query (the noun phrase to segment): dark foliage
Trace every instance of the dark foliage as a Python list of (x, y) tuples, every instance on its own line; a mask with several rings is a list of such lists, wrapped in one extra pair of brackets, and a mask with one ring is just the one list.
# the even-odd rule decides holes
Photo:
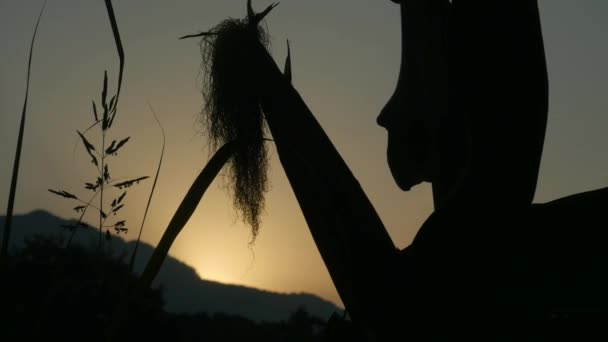
[[(40, 236), (26, 241), (25, 246), (11, 257), (5, 278), (0, 283), (0, 290), (11, 295), (4, 297), (0, 312), (3, 318), (2, 340), (9, 341), (25, 340), (90, 341), (104, 341), (114, 305), (119, 302), (125, 288), (136, 281), (136, 277), (128, 271), (128, 267), (122, 260), (122, 256), (112, 256), (94, 249), (87, 249), (75, 244), (68, 248), (61, 247), (63, 242), (56, 238)], [(257, 323), (241, 316), (217, 313), (212, 315), (204, 314), (173, 314), (165, 312), (163, 308), (162, 290), (153, 289), (145, 291), (144, 298), (132, 312), (128, 325), (121, 333), (118, 340), (173, 341), (241, 341), (246, 340), (261, 341), (358, 341), (351, 323), (335, 316), (327, 322), (309, 314), (305, 309), (296, 310), (286, 321)]]
[(367, 341), (356, 331), (351, 322), (335, 316), (325, 322), (309, 314), (303, 309), (299, 309), (290, 316), (287, 321), (277, 322), (266, 322), (256, 323), (248, 319), (234, 315), (219, 314), (209, 315), (202, 313), (191, 315), (175, 315), (171, 317), (172, 327), (178, 331), (177, 341), (220, 341), (225, 342), (259, 341), (322, 342), (347, 341), (352, 342)]
[[(3, 318), (2, 340), (8, 341), (45, 339), (50, 340), (75, 341), (102, 341), (104, 330), (108, 323), (113, 303), (120, 297), (125, 286), (135, 281), (136, 277), (128, 272), (126, 265), (121, 262), (119, 257), (112, 257), (100, 251), (91, 251), (79, 246), (61, 248), (61, 241), (48, 237), (38, 237), (27, 241), (24, 247), (13, 256), (1, 283), (3, 293), (11, 293), (3, 298), (3, 303), (0, 310)], [(167, 315), (162, 309), (164, 304), (159, 290), (148, 290), (145, 295), (145, 300), (134, 310), (135, 318), (127, 333), (154, 340), (168, 333)]]

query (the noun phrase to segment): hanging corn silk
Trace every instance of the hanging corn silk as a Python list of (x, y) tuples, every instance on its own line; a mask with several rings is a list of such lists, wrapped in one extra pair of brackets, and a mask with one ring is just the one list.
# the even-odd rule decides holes
[(181, 37), (185, 38), (201, 37), (200, 48), (202, 56), (204, 106), (202, 112), (202, 120), (213, 149), (233, 141), (236, 146), (230, 162), (228, 178), (232, 189), (234, 205), (242, 215), (243, 220), (251, 226), (254, 240), (259, 229), (259, 218), (264, 206), (264, 193), (267, 189), (267, 152), (264, 142), (264, 120), (257, 95), (253, 92), (256, 88), (251, 66), (247, 61), (247, 56), (251, 55), (252, 44), (268, 45), (268, 33), (258, 24), (276, 5), (275, 3), (260, 13), (255, 14), (248, 0), (248, 16), (244, 19), (227, 19), (207, 32)]

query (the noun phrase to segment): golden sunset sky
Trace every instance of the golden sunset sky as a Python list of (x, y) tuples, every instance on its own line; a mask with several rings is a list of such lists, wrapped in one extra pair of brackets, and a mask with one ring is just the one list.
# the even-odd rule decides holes
[[(351, 168), (378, 211), (397, 246), (407, 247), (432, 209), (430, 188), (426, 183), (407, 193), (399, 190), (393, 181), (385, 161), (386, 133), (374, 121), (395, 87), (399, 69), (401, 44), (398, 6), (387, 0), (284, 0), (267, 18), (275, 60), (282, 66), (286, 53), (285, 39), (291, 41), (294, 84)], [(245, 0), (114, 0), (114, 6), (126, 53), (125, 74), (118, 115), (109, 139), (132, 138), (119, 155), (110, 161), (113, 178), (154, 175), (161, 147), (161, 135), (146, 102), (153, 106), (166, 131), (165, 159), (142, 239), (155, 246), (189, 186), (209, 159), (208, 141), (196, 119), (202, 105), (201, 91), (200, 53), (196, 40), (177, 40), (180, 36), (208, 29), (228, 17), (244, 17)], [(91, 99), (99, 100), (104, 70), (108, 70), (112, 94), (119, 67), (104, 4), (101, 0), (49, 0), (39, 31), (33, 60), (29, 107), (15, 209), (16, 214), (42, 208), (65, 218), (75, 218), (74, 204), (49, 194), (47, 188), (62, 189), (87, 197), (83, 184), (95, 178), (95, 170), (79, 141), (76, 130), (84, 130), (92, 121)], [(608, 50), (606, 41), (608, 1), (540, 0), (540, 5), (550, 80), (550, 115), (536, 199), (541, 202), (578, 192), (608, 186)], [(274, 150), (271, 145), (271, 182), (260, 233), (253, 246), (249, 228), (241, 223), (220, 180), (214, 183), (169, 253), (194, 267), (202, 278), (282, 292), (312, 292), (341, 305), (341, 303), (313, 241)], [(42, 0), (0, 0), (0, 137), (0, 213), (5, 214), (24, 91), (29, 43)], [(129, 189), (122, 215), (130, 228), (126, 238), (135, 240), (152, 182), (148, 181)], [(257, 0), (253, 6), (261, 11), (271, 1)]]

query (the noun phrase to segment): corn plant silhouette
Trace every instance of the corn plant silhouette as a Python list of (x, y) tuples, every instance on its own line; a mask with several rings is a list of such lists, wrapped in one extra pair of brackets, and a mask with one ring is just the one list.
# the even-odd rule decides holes
[[(188, 221), (208, 188), (226, 164), (229, 164), (229, 178), (235, 207), (241, 212), (242, 218), (252, 227), (252, 243), (258, 234), (260, 222), (259, 216), (262, 211), (264, 203), (264, 193), (267, 188), (267, 153), (264, 143), (270, 139), (265, 138), (263, 117), (255, 97), (249, 93), (252, 84), (245, 85), (241, 82), (246, 79), (247, 68), (234, 70), (234, 53), (246, 53), (247, 45), (251, 37), (265, 45), (269, 44), (267, 32), (258, 25), (277, 4), (270, 5), (262, 13), (255, 13), (249, 0), (246, 19), (229, 19), (222, 22), (210, 31), (181, 37), (180, 39), (202, 37), (201, 48), (205, 78), (203, 93), (205, 104), (202, 113), (206, 131), (211, 140), (211, 145), (216, 151), (195, 180), (180, 204), (148, 262), (134, 289), (130, 290), (117, 307), (107, 334), (107, 341), (115, 340), (129, 315), (129, 308), (142, 298), (143, 293), (148, 289), (159, 272), (172, 244)], [(233, 48), (241, 46), (244, 50), (235, 52)], [(291, 74), (291, 70), (287, 70), (285, 74)], [(289, 58), (286, 67), (290, 68)]]
[[(256, 26), (276, 5), (272, 5), (259, 14), (255, 14), (248, 0), (248, 18), (244, 20), (229, 19), (210, 31), (188, 35), (183, 38), (201, 37), (202, 64), (206, 72), (203, 82), (204, 107), (203, 120), (208, 125), (211, 135), (225, 141), (242, 127), (268, 129), (272, 136), (279, 158), (315, 241), (335, 285), (349, 312), (361, 322), (362, 317), (375, 323), (387, 317), (369, 308), (377, 307), (379, 303), (391, 303), (386, 281), (391, 273), (388, 267), (396, 249), (372, 205), (359, 183), (291, 83), (291, 55), (288, 50), (284, 72), (280, 71), (267, 49), (268, 36)], [(255, 142), (255, 136), (264, 141), (268, 140), (259, 130), (244, 135)], [(235, 200), (238, 209), (238, 191), (239, 173), (235, 171), (232, 175), (235, 185)], [(260, 173), (265, 171), (265, 164), (257, 162), (256, 166)], [(264, 123), (256, 127), (257, 119)], [(254, 195), (244, 197), (248, 199), (255, 199)], [(257, 206), (264, 202), (254, 202)]]
[(45, 0), (39, 14), (35, 27), (30, 46), (28, 61), (25, 96), (20, 125), (12, 176), (4, 228), (2, 240), (2, 245), (0, 251), (0, 268), (2, 268), (5, 263), (8, 256), (8, 251), (10, 239), (13, 212), (19, 169), (22, 145), (24, 134), (28, 100), (29, 94), (30, 77), (33, 51), (35, 41), (40, 21), (46, 5), (46, 0)]
[(235, 148), (229, 166), (229, 179), (233, 197), (234, 205), (240, 212), (244, 221), (252, 227), (252, 242), (259, 232), (259, 218), (264, 206), (264, 193), (267, 189), (267, 170), (268, 166), (264, 119), (255, 94), (250, 90), (255, 88), (255, 82), (250, 69), (246, 64), (237, 62), (251, 49), (251, 41), (259, 42), (267, 48), (269, 41), (269, 36), (266, 30), (259, 24), (277, 4), (272, 4), (260, 13), (255, 13), (249, 0), (247, 6), (247, 17), (243, 19), (227, 19), (207, 32), (184, 36), (179, 39), (201, 37), (200, 46), (202, 65), (205, 75), (203, 79), (203, 100), (202, 121), (214, 148), (230, 142), (235, 142)]
[[(186, 224), (208, 187), (217, 176), (225, 164), (230, 164), (230, 178), (235, 207), (241, 211), (244, 220), (251, 225), (253, 240), (258, 233), (260, 221), (259, 216), (264, 206), (264, 193), (267, 189), (267, 153), (264, 143), (269, 140), (264, 135), (263, 117), (255, 98), (249, 94), (250, 85), (244, 85), (247, 69), (233, 69), (233, 64), (228, 59), (235, 55), (234, 47), (242, 46), (246, 50), (247, 37), (254, 36), (256, 40), (268, 45), (268, 36), (265, 30), (258, 25), (277, 4), (270, 5), (263, 12), (255, 14), (249, 0), (247, 19), (229, 19), (224, 21), (210, 31), (181, 37), (180, 39), (198, 37), (202, 37), (201, 48), (205, 78), (203, 93), (205, 104), (202, 113), (204, 122), (213, 147), (218, 149), (194, 182), (175, 213), (145, 269), (141, 278), (141, 285), (144, 289), (151, 284), (176, 237)], [(290, 61), (288, 64), (286, 74), (291, 74)]]

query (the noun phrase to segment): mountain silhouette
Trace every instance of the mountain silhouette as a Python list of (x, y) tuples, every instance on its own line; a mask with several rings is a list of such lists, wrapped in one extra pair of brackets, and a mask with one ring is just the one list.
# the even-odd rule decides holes
[[(161, 269), (152, 287), (161, 287), (166, 301), (165, 310), (174, 313), (206, 313), (211, 314), (220, 313), (243, 316), (258, 322), (273, 322), (283, 321), (300, 308), (304, 308), (310, 314), (323, 319), (329, 319), (333, 313), (341, 314), (342, 310), (332, 303), (312, 294), (301, 293), (283, 294), (242, 286), (232, 285), (201, 279), (193, 268), (185, 263), (169, 255), (165, 260)], [(65, 220), (41, 209), (26, 214), (13, 216), (13, 233), (11, 237), (11, 252), (21, 247), (26, 239), (39, 235), (66, 237), (68, 232), (60, 225), (73, 224), (74, 220)], [(80, 227), (73, 242), (92, 249), (97, 245), (98, 231), (89, 227)], [(112, 236), (110, 248), (115, 253), (129, 255), (135, 244), (134, 240), (127, 242), (120, 237)], [(141, 272), (154, 249), (151, 245), (141, 242), (139, 248), (135, 268), (136, 273)], [(5, 217), (0, 215), (0, 227), (4, 224)]]

